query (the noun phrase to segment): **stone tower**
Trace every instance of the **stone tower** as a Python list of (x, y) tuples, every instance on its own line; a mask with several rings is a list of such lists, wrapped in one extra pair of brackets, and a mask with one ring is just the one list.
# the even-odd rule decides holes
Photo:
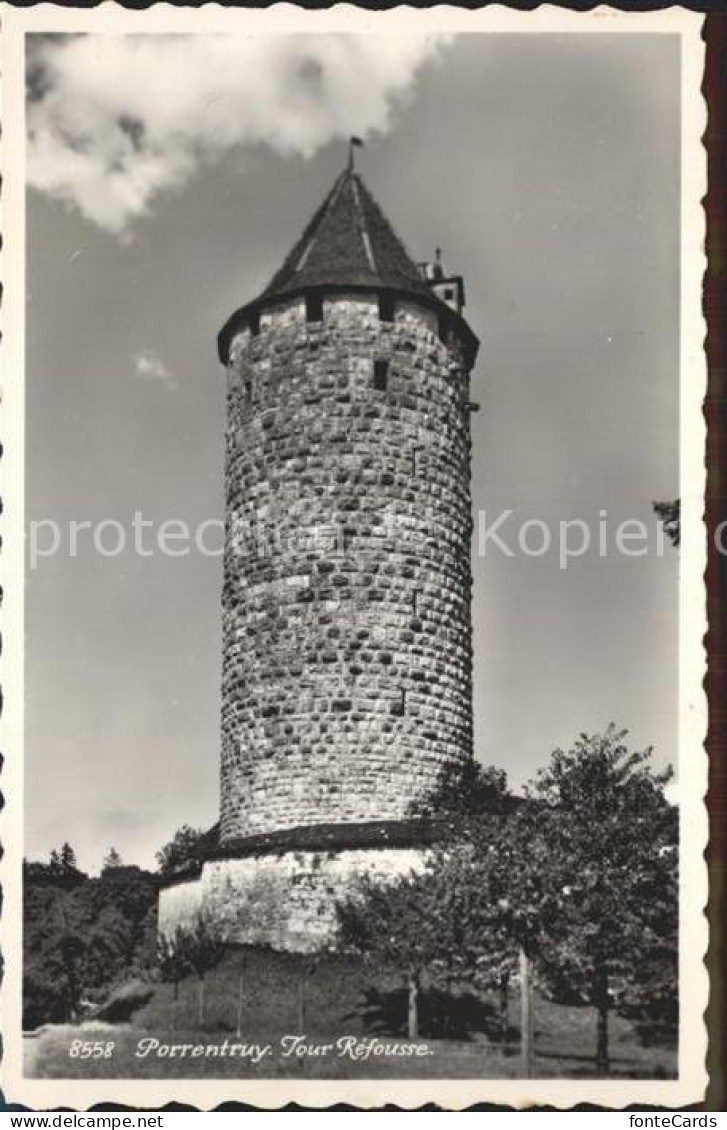
[[(175, 883), (161, 897), (169, 923), (178, 919), (184, 905), (227, 901), (226, 917), (263, 875), (267, 884), (286, 875), (278, 894), (290, 905), (292, 888), (311, 887), (292, 926), (277, 919), (265, 940), (302, 949), (310, 901), (318, 924), (331, 918), (320, 906), (357, 870), (401, 871), (421, 846), (419, 829), (446, 771), (472, 757), (471, 634), (470, 373), (478, 343), (461, 314), (465, 293), (461, 278), (448, 275), (440, 261), (415, 265), (358, 174), (349, 163), (266, 289), (230, 317), (219, 335), (219, 356), (227, 371), (226, 533), (224, 565), (221, 796), (219, 842), (190, 899)], [(326, 850), (325, 862), (307, 867), (300, 854)], [(298, 861), (287, 874), (284, 852)]]

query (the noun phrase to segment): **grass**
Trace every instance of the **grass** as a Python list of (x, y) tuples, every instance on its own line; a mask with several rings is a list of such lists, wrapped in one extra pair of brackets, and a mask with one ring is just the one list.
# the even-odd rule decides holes
[[(176, 1021), (172, 986), (160, 984), (149, 1002), (135, 1014), (133, 1024), (60, 1026), (26, 1040), (26, 1074), (32, 1077), (185, 1078), (517, 1078), (520, 1074), (516, 995), (510, 1000), (510, 1027), (503, 1041), (495, 999), (473, 995), (464, 987), (454, 987), (450, 994), (429, 990), (422, 994), (420, 1018), (425, 1054), (420, 1057), (378, 1056), (357, 1059), (336, 1055), (336, 1040), (347, 1035), (364, 1041), (373, 1037), (390, 1046), (406, 1042), (406, 998), (401, 975), (391, 970), (369, 968), (354, 958), (332, 955), (322, 958), (313, 971), (310, 958), (261, 950), (240, 950), (229, 954), (221, 966), (206, 978), (204, 1025), (198, 1024), (198, 984), (194, 978), (180, 984)], [(592, 1010), (559, 1006), (536, 996), (536, 1076), (566, 1078), (595, 1077), (595, 1016)], [(669, 1078), (676, 1074), (676, 1049), (665, 1047), (642, 1047), (629, 1023), (613, 1016), (611, 1026), (612, 1077)], [(225, 1043), (270, 1046), (270, 1050), (258, 1064), (241, 1056), (201, 1055), (137, 1055), (140, 1040), (155, 1039), (162, 1045), (209, 1045), (219, 1048)], [(303, 1029), (308, 1047), (335, 1045), (326, 1053), (283, 1056), (280, 1038), (301, 1033), (301, 978), (303, 982)], [(69, 1055), (73, 1040), (114, 1042), (111, 1057), (85, 1060)], [(236, 1034), (240, 977), (244, 986), (241, 1037)]]

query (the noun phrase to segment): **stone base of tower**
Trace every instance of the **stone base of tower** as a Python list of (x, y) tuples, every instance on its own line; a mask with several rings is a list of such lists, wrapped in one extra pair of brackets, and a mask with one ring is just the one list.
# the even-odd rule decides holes
[(171, 881), (161, 889), (159, 897), (159, 933), (171, 935), (178, 926), (191, 926), (200, 914), (209, 915), (220, 925), (233, 943), (266, 946), (279, 950), (303, 953), (316, 952), (335, 944), (338, 928), (336, 904), (354, 892), (362, 876), (367, 875), (384, 883), (423, 868), (427, 847), (359, 847), (324, 851), (294, 850), (206, 860), (197, 876)]

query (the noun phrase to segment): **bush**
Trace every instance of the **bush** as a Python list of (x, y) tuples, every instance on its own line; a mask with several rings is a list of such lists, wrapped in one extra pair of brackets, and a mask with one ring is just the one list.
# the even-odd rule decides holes
[(114, 990), (108, 999), (94, 1014), (94, 1018), (110, 1023), (120, 1023), (127, 1022), (132, 1018), (133, 1013), (148, 1003), (154, 994), (155, 988), (148, 982), (136, 978)]

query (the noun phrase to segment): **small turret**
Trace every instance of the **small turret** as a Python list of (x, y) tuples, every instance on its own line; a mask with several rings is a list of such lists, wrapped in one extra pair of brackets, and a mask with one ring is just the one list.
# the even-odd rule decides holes
[(464, 285), (462, 276), (451, 274), (443, 262), (441, 248), (437, 247), (435, 251), (435, 260), (418, 263), (419, 270), (434, 294), (451, 309), (460, 316), (465, 305), (465, 298)]

